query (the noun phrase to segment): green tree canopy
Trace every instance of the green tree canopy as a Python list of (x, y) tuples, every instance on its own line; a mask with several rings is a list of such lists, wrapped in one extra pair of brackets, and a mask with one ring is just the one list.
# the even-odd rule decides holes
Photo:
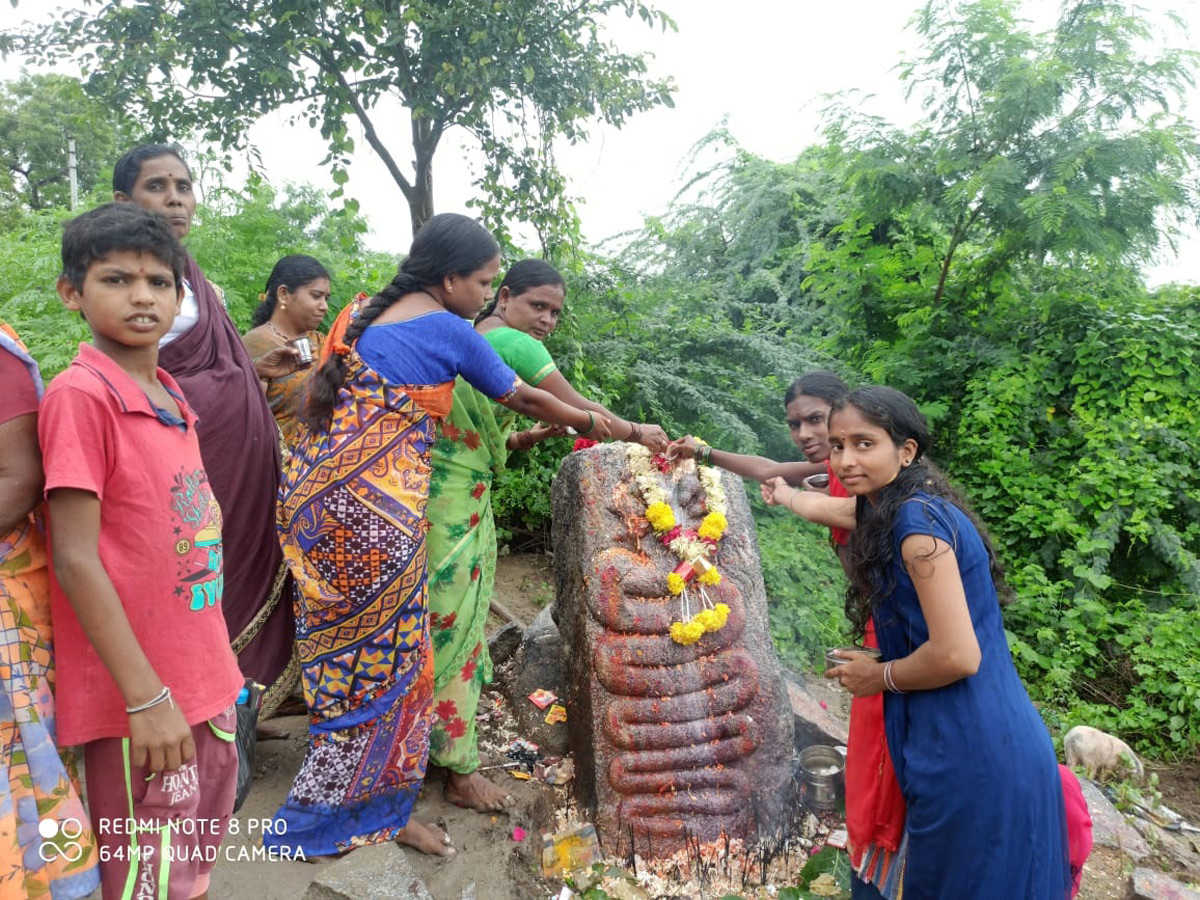
[[(671, 81), (649, 79), (644, 56), (620, 52), (603, 35), (604, 18), (619, 12), (665, 29), (675, 27), (668, 17), (640, 0), (372, 0), (215, 3), (210, 0), (91, 0), (44, 27), (5, 39), (10, 48), (79, 61), (90, 74), (89, 89), (121, 106), (139, 107), (162, 136), (199, 132), (205, 140), (227, 147), (243, 146), (249, 126), (269, 112), (281, 110), (319, 130), (327, 144), (335, 182), (343, 185), (353, 142), (348, 125), (355, 119), (406, 199), (415, 229), (434, 213), (433, 160), (443, 135), (454, 126), (470, 132), (484, 153), (480, 187), (493, 202), (482, 201), (485, 212), (536, 224), (548, 243), (575, 221), (551, 152), (553, 139), (580, 140), (595, 119), (618, 125), (633, 113), (671, 102)], [(388, 99), (398, 100), (410, 114), (408, 136), (402, 137), (389, 117)]]
[(0, 202), (35, 210), (67, 205), (69, 200), (68, 144), (72, 137), (76, 142), (77, 182), (81, 196), (99, 186), (111, 169), (118, 147), (128, 142), (133, 132), (130, 122), (101, 103), (86, 96), (79, 80), (65, 76), (24, 73), (17, 81), (0, 83)]

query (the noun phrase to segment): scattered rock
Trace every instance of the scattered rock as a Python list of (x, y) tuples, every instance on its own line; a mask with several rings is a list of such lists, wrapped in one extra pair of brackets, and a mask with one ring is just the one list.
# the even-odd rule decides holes
[(1132, 876), (1133, 900), (1200, 900), (1200, 891), (1193, 890), (1163, 873), (1144, 868), (1136, 868)]
[(835, 745), (846, 745), (848, 740), (848, 720), (839, 717), (822, 706), (820, 700), (807, 690), (804, 679), (796, 674), (785, 671), (785, 683), (794, 721), (794, 743), (798, 750), (814, 744)]
[(433, 900), (432, 896), (411, 867), (402, 849), (394, 843), (389, 842), (357, 849), (338, 861), (325, 865), (315, 878), (305, 894), (303, 900)]
[(1124, 817), (1093, 782), (1085, 778), (1079, 781), (1093, 821), (1093, 840), (1095, 844), (1121, 850), (1135, 862), (1142, 862), (1151, 856), (1151, 848), (1138, 831), (1127, 823)]
[[(522, 635), (519, 646), (497, 678), (513, 712), (517, 732), (521, 737), (538, 745), (544, 755), (562, 756), (568, 750), (568, 724), (563, 722), (547, 723), (545, 719), (549, 710), (539, 708), (529, 700), (529, 694), (541, 687), (562, 698), (565, 692), (562, 639), (552, 617), (550, 607), (542, 610)], [(567, 707), (568, 722), (572, 711)]]
[(498, 630), (488, 641), (489, 654), (494, 666), (500, 666), (506, 663), (515, 653), (520, 645), (524, 632), (522, 628), (515, 623), (510, 622)]

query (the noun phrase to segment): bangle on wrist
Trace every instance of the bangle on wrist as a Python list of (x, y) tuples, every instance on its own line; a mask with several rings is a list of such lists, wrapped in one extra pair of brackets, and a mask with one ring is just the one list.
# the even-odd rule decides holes
[(580, 432), (580, 434), (586, 435), (592, 433), (595, 428), (595, 418), (593, 413), (589, 410), (585, 410), (586, 413), (589, 419), (589, 425), (587, 429)]
[(884, 664), (882, 676), (885, 688), (888, 691), (895, 694), (902, 694), (906, 692), (897, 687), (892, 672), (892, 668), (894, 664), (895, 660), (890, 660)]
[(640, 442), (642, 437), (640, 427), (635, 423), (630, 420), (630, 432), (628, 440), (632, 442)]
[(162, 689), (158, 695), (152, 699), (142, 704), (131, 707), (125, 707), (126, 714), (133, 714), (148, 710), (165, 702), (174, 709), (174, 705), (169, 687), (164, 685)]

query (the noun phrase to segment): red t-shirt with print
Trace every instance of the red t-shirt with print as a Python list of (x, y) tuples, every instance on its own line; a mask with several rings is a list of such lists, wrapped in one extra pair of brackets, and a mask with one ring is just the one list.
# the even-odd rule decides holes
[[(221, 513), (208, 484), (195, 431), (196, 419), (172, 377), (159, 368), (158, 379), (176, 397), (183, 415), (182, 425), (165, 422), (145, 394), (119, 364), (85, 343), (73, 363), (47, 388), (39, 416), (39, 435), (44, 461), (46, 489), (73, 488), (93, 492), (101, 502), (99, 555), (141, 648), (191, 726), (207, 720), (231, 706), (244, 682), (232, 651), (220, 605), (223, 583)], [(58, 740), (63, 746), (130, 734), (122, 695), (82, 629), (58, 581), (51, 578), (51, 605), (55, 628)]]

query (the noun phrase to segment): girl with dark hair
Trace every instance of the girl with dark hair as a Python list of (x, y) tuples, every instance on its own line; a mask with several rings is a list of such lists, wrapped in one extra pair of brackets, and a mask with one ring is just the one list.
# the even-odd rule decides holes
[[(562, 431), (540, 424), (515, 432), (516, 414), (489, 399), (460, 378), (456, 384), (451, 415), (442, 423), (433, 454), (433, 472), (429, 506), (429, 564), (431, 631), (434, 649), (435, 709), (429, 761), (447, 769), (446, 797), (454, 803), (481, 811), (497, 811), (512, 801), (505, 791), (478, 773), (479, 761), (474, 719), (483, 683), (491, 682), (491, 663), (484, 634), (496, 569), (497, 543), (491, 496), (494, 475), (504, 468), (510, 451), (525, 450)], [(527, 384), (535, 384), (568, 405), (590, 411), (609, 420), (614, 435), (641, 443), (657, 453), (667, 447), (667, 435), (658, 425), (630, 422), (578, 394), (562, 375), (542, 343), (555, 329), (564, 303), (565, 285), (561, 274), (547, 262), (530, 258), (512, 265), (492, 302), (476, 320), (476, 330)]]
[(847, 614), (859, 633), (873, 618), (882, 654), (880, 662), (859, 653), (827, 672), (857, 697), (883, 695), (887, 742), (907, 806), (907, 855), (902, 877), (904, 897), (986, 900), (1064, 900), (1071, 891), (1062, 785), (1050, 736), (1020, 681), (1009, 654), (1001, 613), (1002, 573), (986, 535), (960, 497), (925, 457), (930, 439), (924, 418), (909, 397), (887, 387), (859, 387), (835, 405), (829, 425), (833, 469), (856, 501), (856, 527), (849, 543)]
[(288, 255), (278, 261), (270, 274), (263, 299), (252, 315), (252, 328), (242, 339), (252, 358), (262, 357), (280, 347), (297, 348), (306, 340), (304, 357), (296, 356), (290, 363), (294, 369), (288, 374), (261, 379), (268, 402), (288, 448), (295, 444), (300, 428), (299, 415), (305, 387), (313, 359), (318, 358), (324, 346), (325, 334), (318, 329), (327, 312), (331, 291), (329, 273), (319, 261), (308, 255)]
[(280, 528), (285, 557), (296, 579), (297, 641), (310, 726), (308, 753), (266, 845), (302, 849), (306, 856), (338, 853), (356, 846), (394, 840), (443, 857), (455, 852), (441, 829), (409, 819), (423, 780), (428, 755), (433, 687), (433, 653), (427, 637), (426, 510), (437, 421), (449, 415), (458, 374), (484, 395), (518, 412), (604, 439), (611, 434), (606, 416), (566, 405), (550, 394), (524, 383), (465, 319), (474, 318), (489, 300), (499, 265), (499, 246), (480, 224), (462, 215), (436, 215), (417, 233), (410, 252), (392, 282), (370, 300), (346, 306), (333, 325), (320, 369), (312, 377), (303, 417), (306, 424), (288, 466), (280, 496)]
[[(267, 717), (292, 690), (297, 673), (293, 652), (294, 623), (290, 604), (279, 600), (290, 592), (275, 531), (275, 500), (281, 469), (278, 431), (258, 379), (287, 374), (293, 367), (294, 349), (280, 347), (252, 361), (227, 313), (219, 289), (212, 285), (189, 253), (184, 272), (181, 311), (168, 334), (160, 340), (158, 364), (176, 379), (198, 416), (197, 432), (202, 458), (223, 517), (224, 559), (224, 595), (221, 604), (241, 672), (266, 687), (262, 697), (262, 715)], [(197, 201), (192, 175), (177, 145), (147, 144), (132, 148), (114, 165), (113, 197), (165, 215), (181, 240), (190, 232)], [(262, 737), (286, 737), (264, 725), (259, 731)]]
[[(762, 457), (737, 454), (708, 447), (688, 437), (672, 443), (670, 453), (693, 457), (761, 482), (764, 502), (786, 506), (794, 514), (830, 528), (831, 542), (845, 566), (845, 548), (854, 525), (854, 503), (831, 467), (828, 419), (831, 409), (846, 396), (848, 388), (835, 373), (819, 370), (805, 374), (790, 384), (784, 400), (790, 434), (807, 462), (777, 462)], [(895, 900), (899, 893), (899, 874), (902, 870), (905, 805), (887, 752), (881, 697), (865, 697), (852, 700), (845, 777), (847, 843), (854, 869), (852, 887), (853, 900)], [(870, 649), (878, 646), (869, 623), (862, 643)], [(826, 486), (817, 489), (811, 482), (824, 477)]]

